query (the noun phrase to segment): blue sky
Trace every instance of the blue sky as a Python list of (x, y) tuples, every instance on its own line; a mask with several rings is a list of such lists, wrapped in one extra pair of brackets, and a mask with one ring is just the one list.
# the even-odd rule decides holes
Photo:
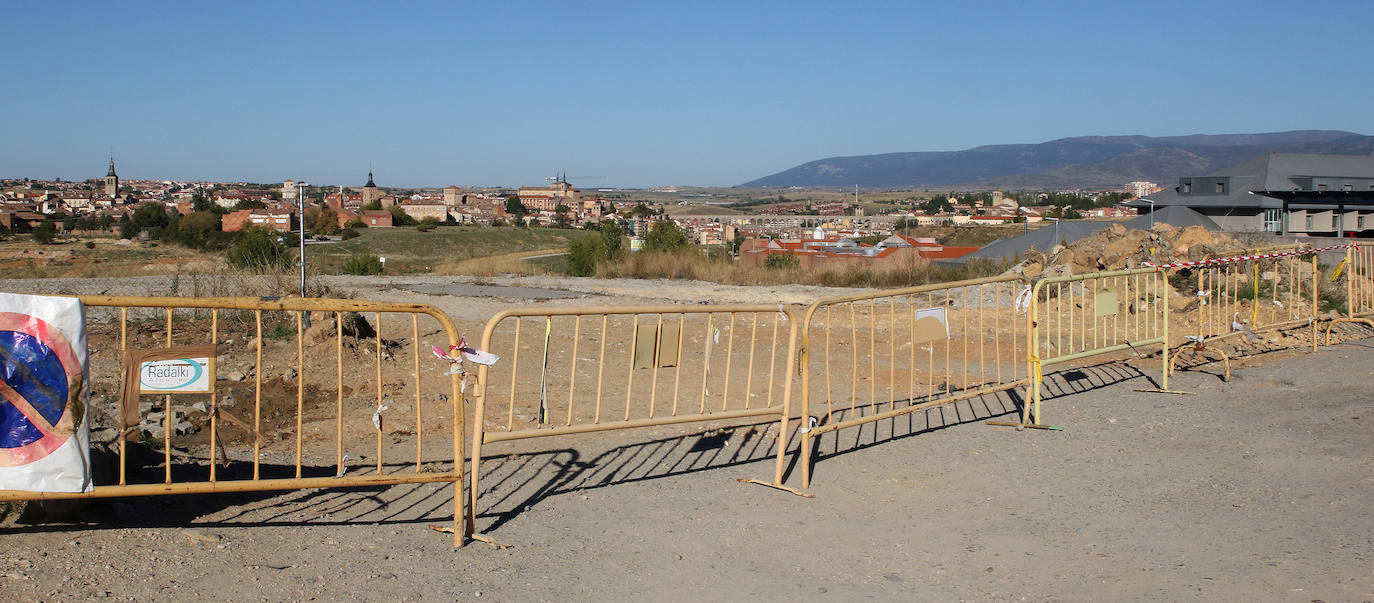
[(81, 179), (101, 176), (111, 147), (123, 178), (275, 181), (291, 178), (321, 184), (362, 185), (370, 162), (381, 186), (513, 186), (537, 184), (556, 171), (604, 179), (572, 180), (581, 186), (734, 185), (823, 157), (905, 151), (956, 150), (985, 144), (1030, 143), (1082, 135), (1233, 133), (1325, 128), (1374, 134), (1374, 87), (1367, 41), (1374, 2), (798, 2), (527, 2), (477, 3), (220, 2), (4, 2), (0, 8), (8, 39), (0, 55), (1, 95), (0, 177)]

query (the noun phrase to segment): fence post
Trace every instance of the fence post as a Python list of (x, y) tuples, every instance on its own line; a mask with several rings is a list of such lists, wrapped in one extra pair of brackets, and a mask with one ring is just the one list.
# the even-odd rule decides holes
[(1312, 321), (1311, 326), (1312, 350), (1317, 352), (1318, 346), (1319, 295), (1320, 277), (1319, 273), (1318, 254), (1314, 251), (1311, 256), (1312, 274)]
[(1161, 390), (1169, 390), (1168, 382), (1170, 369), (1169, 353), (1170, 339), (1169, 335), (1170, 313), (1170, 307), (1169, 303), (1171, 288), (1167, 277), (1162, 270), (1157, 269), (1156, 274), (1162, 285), (1163, 307), (1163, 337), (1161, 358), (1162, 362), (1162, 377)]
[(1353, 319), (1354, 317), (1354, 274), (1355, 274), (1353, 253), (1354, 245), (1347, 246), (1347, 253), (1345, 263), (1346, 272), (1347, 290), (1346, 304), (1347, 306), (1347, 317)]

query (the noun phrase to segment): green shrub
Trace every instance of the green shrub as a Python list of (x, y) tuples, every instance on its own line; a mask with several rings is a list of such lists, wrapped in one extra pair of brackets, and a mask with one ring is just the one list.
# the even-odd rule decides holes
[(593, 234), (570, 240), (567, 258), (567, 274), (573, 276), (590, 276), (594, 274), (597, 262), (605, 258), (606, 252), (601, 234)]
[(38, 227), (34, 228), (31, 234), (34, 240), (38, 243), (44, 245), (52, 243), (56, 237), (56, 230), (54, 225), (50, 222), (43, 222)]
[(294, 328), (283, 323), (278, 323), (273, 326), (272, 330), (267, 333), (266, 337), (271, 339), (280, 340), (292, 337), (296, 334), (296, 330)]
[(645, 236), (644, 248), (648, 251), (655, 251), (672, 252), (691, 246), (691, 242), (684, 230), (671, 220), (660, 220), (652, 224)]
[(764, 267), (771, 269), (788, 269), (798, 267), (800, 263), (796, 256), (789, 254), (770, 254), (765, 258)]
[(416, 226), (416, 230), (420, 232), (428, 232), (433, 231), (436, 227), (436, 223), (427, 222), (423, 222)]
[(356, 275), (376, 275), (382, 273), (383, 266), (378, 256), (370, 254), (357, 254), (350, 257), (342, 266), (342, 270), (345, 274)]
[(352, 228), (347, 228), (340, 231), (339, 234), (342, 240), (347, 240), (355, 238), (361, 234), (356, 230)]
[(228, 252), (227, 259), (230, 265), (241, 269), (255, 271), (266, 271), (284, 268), (287, 262), (286, 247), (280, 242), (276, 234), (259, 228), (248, 228), (241, 231), (240, 235)]

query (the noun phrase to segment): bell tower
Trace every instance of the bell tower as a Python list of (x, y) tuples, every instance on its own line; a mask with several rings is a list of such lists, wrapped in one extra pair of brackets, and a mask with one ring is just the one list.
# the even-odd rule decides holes
[(106, 196), (114, 197), (118, 197), (118, 177), (116, 173), (114, 161), (111, 156), (107, 173), (104, 180), (104, 191)]

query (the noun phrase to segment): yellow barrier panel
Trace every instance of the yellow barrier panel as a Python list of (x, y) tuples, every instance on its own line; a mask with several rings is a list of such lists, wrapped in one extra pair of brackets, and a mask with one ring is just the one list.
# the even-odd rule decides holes
[(1314, 350), (1320, 285), (1316, 255), (1308, 248), (1287, 247), (1262, 250), (1244, 256), (1212, 259), (1205, 266), (1181, 268), (1173, 279), (1180, 284), (1181, 293), (1195, 297), (1196, 313), (1186, 320), (1197, 322), (1188, 326), (1189, 339), (1201, 344), (1234, 338), (1255, 339), (1257, 333), (1311, 324)]
[(1027, 368), (1032, 376), (1029, 400), (1022, 408), (1022, 423), (1044, 426), (1041, 408), (1043, 393), (1043, 368), (1048, 365), (1071, 362), (1095, 356), (1125, 351), (1153, 353), (1152, 346), (1159, 345), (1163, 358), (1161, 388), (1168, 390), (1169, 287), (1161, 272), (1154, 268), (1140, 268), (1042, 279), (1036, 283), (1031, 291), (1027, 316)]
[(787, 446), (797, 322), (790, 309), (777, 305), (555, 308), (506, 310), (488, 320), (479, 349), (501, 357), (494, 365), (480, 367), (476, 383), (467, 529), (475, 538), (475, 523), (483, 445), (503, 441), (632, 428), (757, 417), (777, 417), (777, 453), (773, 482), (755, 482), (782, 488), (783, 455)]
[[(1025, 297), (1023, 282), (1017, 276), (1001, 276), (818, 300), (805, 310), (801, 337), (802, 407), (801, 449), (803, 488), (810, 486), (813, 439), (829, 432), (865, 424), (1011, 389), (1027, 383), (1019, 368), (1024, 359), (1016, 301)], [(824, 415), (813, 416), (812, 399), (824, 400)]]
[(1374, 316), (1374, 244), (1357, 242), (1346, 245), (1346, 257), (1333, 272), (1331, 279), (1333, 284), (1343, 277), (1345, 281), (1345, 315), (1330, 321), (1327, 326), (1325, 344), (1330, 345), (1332, 329), (1338, 323), (1360, 323), (1374, 328), (1374, 321), (1369, 317)]
[[(119, 428), (107, 430), (117, 440), (118, 474), (82, 493), (0, 491), (0, 500), (39, 500), (354, 487), (441, 482), (452, 482), (455, 546), (461, 546), (464, 411), (460, 374), (429, 361), (428, 343), (458, 345), (457, 331), (447, 315), (429, 305), (312, 298), (263, 299), (81, 296), (87, 308), (88, 345), (95, 350), (91, 360), (92, 412), (117, 417)], [(170, 354), (169, 349), (196, 349), (212, 355), (221, 379), (211, 380), (208, 394), (142, 395), (121, 388), (138, 387), (137, 364), (130, 384), (124, 361)], [(135, 445), (159, 452), (161, 469), (136, 466)], [(413, 438), (414, 458), (387, 464), (388, 447), (406, 449), (405, 437)], [(426, 454), (425, 437), (452, 437), (452, 448)], [(348, 463), (371, 455), (366, 465)], [(431, 465), (452, 463), (448, 471)], [(150, 421), (156, 408), (162, 416)], [(127, 440), (142, 437), (142, 445)]]

